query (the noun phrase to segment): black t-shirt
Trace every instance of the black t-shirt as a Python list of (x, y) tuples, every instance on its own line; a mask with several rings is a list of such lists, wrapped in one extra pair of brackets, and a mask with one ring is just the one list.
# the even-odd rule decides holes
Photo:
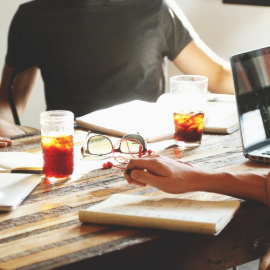
[(173, 1), (158, 0), (36, 0), (21, 5), (16, 13), (10, 26), (6, 64), (19, 69), (26, 69), (33, 66), (40, 68), (45, 87), (45, 95), (48, 110), (61, 109), (70, 110), (74, 112), (77, 117), (95, 110), (136, 99), (155, 101), (165, 90), (164, 56), (173, 60), (179, 53), (192, 39), (190, 32), (183, 22), (183, 16), (177, 5)]

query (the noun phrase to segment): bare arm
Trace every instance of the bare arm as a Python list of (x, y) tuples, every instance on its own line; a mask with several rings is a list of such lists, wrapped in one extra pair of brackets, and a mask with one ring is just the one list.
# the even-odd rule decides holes
[[(15, 126), (13, 117), (9, 103), (8, 99), (7, 90), (8, 85), (9, 81), (15, 70), (15, 68), (5, 65), (3, 69), (1, 82), (0, 87), (0, 136), (4, 136), (7, 137), (23, 133), (22, 130)], [(38, 70), (35, 66), (24, 71), (17, 76), (14, 82), (14, 88), (13, 92), (17, 110), (19, 117), (23, 114), (25, 108), (34, 84)]]
[[(166, 157), (158, 155), (152, 158), (135, 159), (131, 159), (125, 171), (125, 176), (129, 183), (154, 186), (168, 193), (182, 193), (194, 191), (202, 191), (213, 192), (227, 195), (244, 199), (255, 200), (268, 205), (267, 186), (267, 175), (263, 175), (249, 172), (234, 173), (209, 171), (194, 168), (185, 164), (182, 164)], [(130, 174), (126, 172), (130, 172), (126, 170), (131, 170)]]
[(209, 80), (208, 85), (209, 91), (216, 93), (229, 94), (234, 94), (234, 91), (232, 75), (229, 63), (225, 61), (219, 57), (213, 52), (200, 40), (191, 41), (179, 54), (173, 61), (176, 66), (185, 74), (194, 74), (207, 76)]
[[(266, 175), (249, 172), (234, 173), (209, 171), (206, 171), (194, 168), (188, 165), (179, 163), (163, 156), (158, 155), (152, 158), (131, 159), (124, 173), (129, 184), (146, 185), (154, 186), (168, 193), (183, 193), (193, 191), (201, 191), (214, 192), (240, 198), (258, 201), (263, 203), (269, 205), (268, 197), (270, 194), (269, 186), (266, 184), (270, 182)], [(259, 270), (270, 270), (270, 247), (263, 258)]]
[[(35, 66), (24, 71), (15, 78), (14, 85), (14, 98), (19, 116), (21, 116), (25, 108), (34, 84), (38, 70)], [(7, 89), (9, 81), (15, 70), (15, 68), (5, 65), (3, 69), (1, 82), (0, 87), (0, 117), (13, 123), (13, 118), (9, 104), (8, 99), (7, 93)]]

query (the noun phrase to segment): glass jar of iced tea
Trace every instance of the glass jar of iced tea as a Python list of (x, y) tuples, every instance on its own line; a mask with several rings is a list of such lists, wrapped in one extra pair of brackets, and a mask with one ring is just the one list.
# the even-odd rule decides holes
[(74, 115), (71, 111), (57, 110), (49, 111), (40, 113), (41, 135), (41, 141), (43, 156), (43, 172), (46, 178), (51, 179), (63, 179), (69, 177), (73, 173), (74, 165), (74, 146), (73, 142), (74, 130)]

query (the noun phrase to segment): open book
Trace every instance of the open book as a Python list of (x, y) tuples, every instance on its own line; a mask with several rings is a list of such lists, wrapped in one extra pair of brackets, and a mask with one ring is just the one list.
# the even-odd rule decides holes
[(36, 154), (24, 152), (0, 152), (0, 173), (3, 172), (29, 173), (36, 174), (40, 174), (42, 173), (43, 161), (41, 153)]
[[(139, 133), (149, 142), (169, 139), (173, 138), (174, 130), (173, 115), (170, 106), (168, 94), (163, 94), (157, 102), (152, 103), (144, 101), (138, 100), (133, 101), (96, 111), (76, 118), (76, 124), (82, 127), (120, 137), (129, 134)], [(208, 102), (205, 115), (204, 131), (218, 133), (230, 133), (238, 129), (238, 121), (235, 101), (224, 101), (216, 99), (213, 99)]]
[(115, 194), (108, 199), (85, 210), (79, 210), (79, 220), (83, 222), (113, 225), (118, 225), (134, 227), (164, 229), (168, 230), (217, 235), (230, 221), (240, 206), (239, 200), (217, 201), (201, 201), (173, 198), (140, 196), (123, 194)]
[(22, 152), (0, 152), (0, 211), (10, 211), (16, 209), (20, 204), (39, 183), (40, 183), (41, 179), (42, 170), (43, 162), (41, 153), (38, 154)]

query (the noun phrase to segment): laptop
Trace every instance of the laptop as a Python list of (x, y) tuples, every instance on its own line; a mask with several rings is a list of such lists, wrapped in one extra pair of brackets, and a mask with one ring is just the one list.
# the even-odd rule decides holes
[(265, 162), (270, 163), (270, 47), (265, 47), (250, 51), (239, 53), (231, 57), (231, 63), (233, 76), (239, 123), (243, 153), (245, 157), (253, 161)]
[(14, 173), (2, 173), (0, 176), (0, 211), (10, 211), (16, 209), (21, 203), (30, 193), (41, 181), (41, 175), (26, 174)]

